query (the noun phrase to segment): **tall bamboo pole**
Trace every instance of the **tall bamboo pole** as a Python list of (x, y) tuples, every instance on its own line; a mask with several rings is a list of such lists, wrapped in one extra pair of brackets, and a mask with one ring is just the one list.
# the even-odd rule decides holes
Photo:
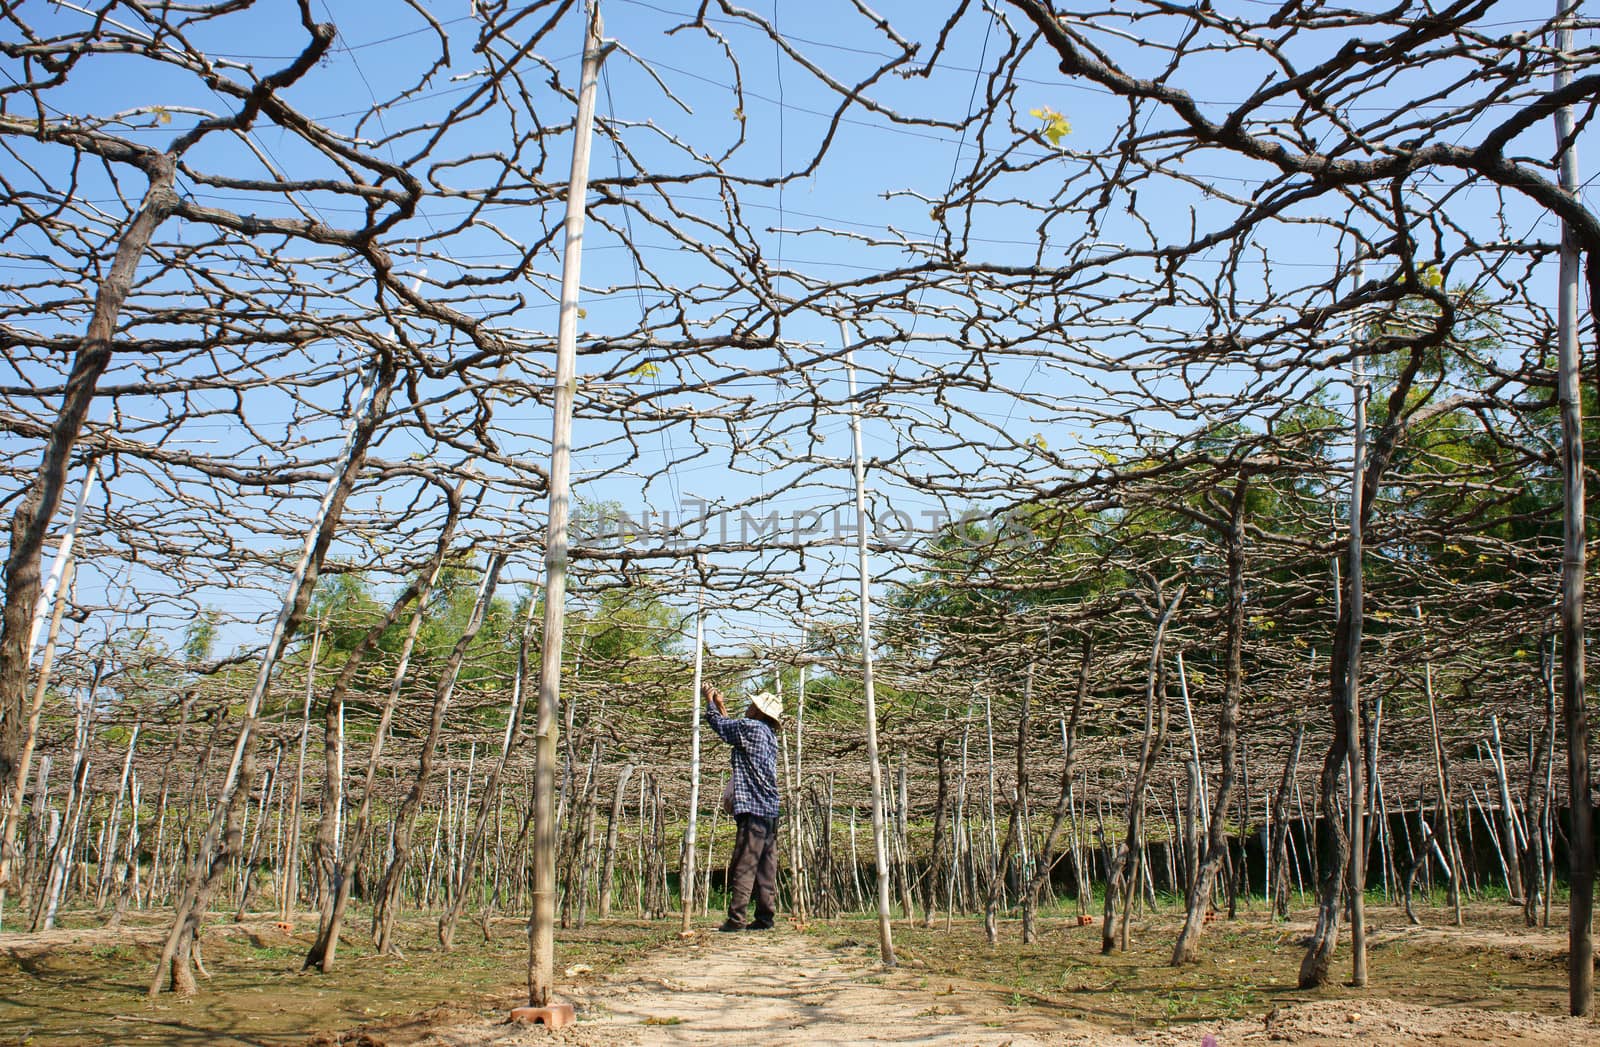
[(581, 254), (596, 87), (603, 57), (602, 22), (597, 1), (589, 6), (564, 225), (563, 262), (553, 409), (545, 562), (546, 576), (535, 743), (535, 814), (533, 907), (528, 970), (528, 996), (531, 1007), (550, 1006), (553, 988), (556, 864), (558, 837), (554, 805), (567, 566), (572, 414), (576, 380), (576, 350)]
[(691, 721), (690, 790), (684, 845), (683, 867), (680, 877), (680, 891), (682, 903), (682, 919), (681, 932), (687, 936), (691, 931), (691, 925), (695, 910), (695, 883), (697, 832), (700, 787), (702, 700), (701, 693), (703, 665), (703, 596), (703, 588), (697, 600), (693, 680), (691, 702)]
[[(1575, 1016), (1589, 1015), (1593, 1002), (1593, 915), (1595, 859), (1590, 794), (1589, 740), (1585, 690), (1584, 625), (1586, 538), (1584, 458), (1578, 336), (1579, 252), (1570, 230), (1564, 226), (1559, 255), (1558, 326), (1558, 385), (1564, 485), (1562, 582), (1560, 606), (1564, 716), (1567, 736), (1571, 833), (1569, 839), (1569, 1010)], [(1579, 185), (1571, 108), (1563, 105), (1555, 111), (1560, 183), (1563, 192), (1576, 198)], [(1555, 91), (1562, 91), (1572, 80), (1566, 57), (1571, 48), (1574, 0), (1557, 0)]]
[[(882, 770), (879, 756), (873, 672), (866, 502), (860, 407), (856, 400), (856, 376), (852, 348), (845, 353), (851, 409), (859, 581), (860, 627), (864, 698), (877, 883), (879, 936), (882, 961), (887, 968), (896, 966), (890, 919), (890, 893), (882, 792)], [(841, 340), (848, 347), (850, 340), (843, 319), (840, 323)]]

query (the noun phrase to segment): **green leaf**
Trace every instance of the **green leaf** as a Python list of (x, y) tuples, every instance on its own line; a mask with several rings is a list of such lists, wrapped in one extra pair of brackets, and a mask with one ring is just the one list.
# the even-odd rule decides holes
[(1043, 122), (1041, 133), (1052, 147), (1059, 148), (1062, 139), (1072, 131), (1070, 122), (1064, 115), (1048, 107), (1041, 107), (1029, 110), (1030, 115)]

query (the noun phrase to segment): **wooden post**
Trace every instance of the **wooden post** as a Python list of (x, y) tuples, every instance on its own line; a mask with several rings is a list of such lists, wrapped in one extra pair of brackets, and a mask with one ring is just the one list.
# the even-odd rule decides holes
[[(23, 742), (14, 781), (0, 825), (0, 914), (3, 914), (6, 892), (13, 883), (20, 888), (26, 880), (25, 872), (19, 876), (17, 870), (23, 866), (16, 853), (16, 840), (34, 748), (37, 743), (39, 718), (46, 695), (66, 600), (62, 599), (55, 602), (30, 705), (27, 709), (28, 718), (22, 729)], [(43, 789), (39, 787), (30, 820), (30, 826), (42, 809)], [(39, 786), (48, 778), (49, 758), (47, 754), (41, 758)], [(70, 559), (63, 571), (69, 583), (75, 564)]]
[(1544, 924), (1548, 926), (1548, 880), (1551, 873), (1551, 823), (1554, 749), (1556, 728), (1557, 702), (1554, 674), (1555, 645), (1551, 635), (1548, 646), (1541, 637), (1540, 680), (1545, 700), (1545, 719), (1542, 736), (1529, 731), (1530, 764), (1526, 795), (1528, 819), (1537, 827), (1531, 839), (1527, 858), (1524, 915), (1526, 926), (1539, 926), (1541, 907), (1544, 913)]
[[(500, 756), (487, 777), (479, 808), (472, 823), (470, 839), (466, 837), (468, 812), (464, 801), (462, 817), (463, 844), (458, 888), (452, 897), (446, 913), (439, 922), (439, 941), (444, 951), (450, 951), (455, 926), (466, 907), (469, 896), (468, 887), (486, 840), (487, 822), (493, 808), (498, 833), (499, 813), (502, 802), (502, 777), (515, 746), (520, 744), (522, 736), (523, 701), (527, 652), (532, 640), (534, 600), (530, 599), (521, 636), (517, 669), (515, 673)], [(498, 892), (498, 876), (499, 862), (496, 858), (496, 889), (484, 909), (485, 927)], [(469, 758), (468, 788), (470, 792), (471, 763)]]
[[(792, 811), (789, 835), (791, 844), (791, 874), (797, 918), (803, 922), (808, 918), (809, 900), (809, 877), (806, 862), (806, 844), (808, 835), (805, 829), (804, 810), (802, 803), (803, 736), (805, 700), (806, 666), (803, 662), (797, 669), (797, 706), (794, 726), (795, 738), (795, 758), (790, 790), (792, 799)], [(804, 644), (805, 635), (802, 629), (802, 648)]]
[[(856, 402), (856, 377), (852, 348), (845, 353), (851, 411), (859, 576), (859, 601), (862, 667), (873, 830), (877, 881), (878, 920), (881, 958), (884, 965), (891, 968), (896, 965), (890, 918), (889, 877), (882, 792), (883, 777), (879, 755), (873, 671), (866, 502), (860, 405)], [(842, 318), (840, 324), (841, 339), (846, 346), (851, 343)]]
[(1290, 796), (1296, 780), (1296, 772), (1304, 735), (1304, 724), (1297, 724), (1289, 752), (1286, 758), (1278, 791), (1274, 800), (1270, 819), (1273, 831), (1271, 850), (1275, 878), (1269, 878), (1269, 915), (1275, 911), (1277, 915), (1287, 918), (1289, 909), (1289, 833), (1292, 816), (1290, 809)]
[[(1363, 490), (1366, 467), (1366, 405), (1367, 385), (1359, 353), (1351, 360), (1354, 409), (1354, 442), (1352, 458), (1348, 558), (1349, 608), (1344, 711), (1350, 791), (1348, 880), (1352, 954), (1352, 983), (1360, 988), (1368, 982), (1364, 910), (1366, 859), (1364, 815), (1365, 800), (1364, 773), (1360, 735), (1360, 650), (1363, 628), (1364, 597), (1363, 576)], [(1358, 265), (1357, 284), (1361, 283), (1361, 271)]]
[(142, 793), (140, 775), (135, 771), (132, 775), (130, 790), (130, 818), (116, 885), (116, 895), (113, 912), (109, 925), (113, 927), (119, 926), (130, 901), (137, 901), (139, 889), (139, 864), (138, 860), (140, 839), (139, 820)]
[(598, 898), (599, 915), (603, 919), (610, 917), (613, 897), (616, 853), (624, 806), (625, 790), (634, 771), (633, 763), (626, 763), (620, 770), (614, 792), (604, 848)]
[(462, 799), (460, 805), (460, 816), (456, 821), (457, 834), (451, 845), (452, 859), (450, 879), (454, 882), (457, 891), (464, 897), (467, 889), (466, 848), (466, 840), (471, 802), (472, 780), (475, 768), (476, 745), (474, 741), (469, 743), (469, 763), (463, 778)]
[(50, 612), (50, 623), (31, 705), (15, 710), (27, 717), (20, 731), (21, 744), (14, 779), (0, 782), (0, 872), (0, 912), (4, 907), (6, 891), (12, 885), (13, 871), (17, 865), (15, 851), (16, 830), (26, 794), (33, 753), (37, 743), (38, 725), (66, 600), (64, 593), (70, 583), (75, 564), (72, 554), (76, 536), (85, 507), (98, 478), (97, 464), (91, 460), (67, 527), (59, 541), (55, 557), (38, 599), (25, 648), (30, 661), (48, 608)]
[[(1584, 628), (1586, 537), (1584, 458), (1578, 329), (1580, 262), (1574, 236), (1564, 225), (1561, 241), (1558, 298), (1558, 396), (1562, 435), (1563, 497), (1563, 550), (1560, 606), (1563, 697), (1567, 740), (1571, 829), (1569, 844), (1569, 1010), (1573, 1016), (1587, 1016), (1592, 1010), (1594, 990), (1593, 960), (1594, 952), (1593, 917), (1595, 862), (1590, 793), (1589, 732), (1585, 693)], [(1555, 112), (1560, 186), (1567, 195), (1577, 197), (1578, 175), (1571, 107), (1563, 105)], [(1571, 83), (1571, 73), (1566, 57), (1571, 50), (1573, 0), (1557, 0), (1555, 91)]]
[(132, 729), (118, 787), (108, 819), (106, 845), (101, 849), (96, 894), (97, 911), (103, 909), (112, 885), (111, 875), (113, 862), (108, 858), (116, 851), (116, 840), (119, 834), (122, 808), (127, 793), (140, 726), (136, 721)]
[(528, 968), (528, 1005), (539, 1008), (551, 1006), (553, 985), (557, 829), (554, 802), (567, 567), (572, 413), (576, 381), (576, 349), (582, 242), (596, 86), (604, 54), (601, 19), (597, 1), (589, 7), (566, 207), (556, 372), (553, 396), (552, 437), (545, 558), (546, 578), (535, 743), (535, 812), (533, 909)]
[[(1500, 808), (1500, 832), (1497, 836), (1496, 849), (1501, 850), (1499, 839), (1504, 839), (1504, 848), (1501, 857), (1508, 893), (1512, 901), (1520, 903), (1523, 897), (1523, 887), (1520, 864), (1516, 859), (1519, 852), (1515, 807), (1511, 795), (1497, 715), (1491, 713), (1492, 748), (1491, 752), (1499, 790)], [(1486, 824), (1493, 830), (1494, 824), (1488, 820), (1485, 812)]]
[(22, 809), (36, 739), (38, 720), (65, 600), (54, 598), (69, 585), (73, 562), (72, 551), (84, 510), (98, 479), (97, 465), (91, 461), (67, 526), (58, 542), (55, 558), (40, 593), (28, 635), (26, 650), (30, 662), (48, 609), (51, 621), (46, 640), (47, 653), (41, 667), (32, 705), (25, 711), (28, 718), (20, 732), (20, 751), (14, 779), (0, 782), (0, 796), (5, 798), (4, 808), (0, 808), (0, 908), (3, 908), (5, 890), (10, 886), (10, 874), (15, 864), (14, 846), (16, 822)]
[[(425, 804), (437, 751), (444, 734), (444, 725), (466, 653), (486, 621), (506, 556), (497, 552), (489, 556), (467, 622), (445, 662), (435, 686), (428, 725), (411, 780), (392, 822), (395, 828), (391, 856), (378, 887), (373, 906), (372, 922), (374, 943), (382, 955), (396, 952), (394, 929), (400, 907), (405, 876), (410, 860), (415, 823)], [(424, 895), (429, 900), (439, 880), (431, 873), (440, 855), (439, 842), (442, 836), (447, 849), (453, 838), (445, 834), (453, 798), (448, 787), (440, 802)], [(353, 870), (363, 851), (362, 841), (357, 837), (338, 855), (345, 868)], [(443, 867), (445, 883), (449, 883), (449, 865)], [(353, 830), (359, 838), (360, 823)]]
[[(1444, 834), (1446, 862), (1449, 874), (1449, 899), (1453, 909), (1455, 926), (1463, 926), (1463, 917), (1460, 895), (1461, 878), (1451, 811), (1451, 792), (1442, 737), (1440, 732), (1432, 684), (1431, 660), (1424, 659), (1424, 689), (1429, 712), (1435, 770), (1441, 816), (1441, 830)], [(1421, 617), (1420, 605), (1416, 611), (1419, 621)]]
[(292, 923), (298, 906), (299, 862), (304, 768), (309, 729), (309, 717), (315, 689), (315, 672), (325, 620), (317, 623), (314, 629), (307, 671), (306, 690), (298, 748), (296, 774), (289, 807), (291, 819), (286, 847), (286, 871), (284, 893), (280, 908), (280, 921)]
[(1195, 766), (1197, 777), (1196, 781), (1199, 799), (1197, 828), (1200, 834), (1205, 835), (1210, 822), (1207, 785), (1200, 753), (1183, 656), (1181, 652), (1176, 652), (1176, 661), (1188, 732), (1191, 744), (1191, 758)]
[(996, 792), (997, 788), (991, 694), (986, 690), (984, 696), (987, 763), (986, 814), (989, 841), (988, 864), (989, 885), (985, 893), (988, 900), (986, 907), (986, 925), (992, 945), (994, 938), (994, 908), (998, 890), (997, 885), (1001, 871), (998, 866), (999, 850), (996, 804)]
[(951, 853), (949, 889), (947, 893), (946, 930), (950, 930), (958, 896), (963, 896), (961, 876), (961, 867), (964, 845), (968, 838), (965, 832), (969, 737), (972, 708), (970, 703), (964, 718), (960, 754), (960, 772), (957, 781), (956, 797), (951, 830)]
[[(1101, 952), (1108, 955), (1120, 948), (1127, 950), (1129, 912), (1141, 886), (1144, 852), (1143, 846), (1145, 805), (1148, 782), (1165, 740), (1168, 724), (1168, 678), (1163, 662), (1165, 634), (1187, 591), (1187, 583), (1182, 583), (1168, 602), (1157, 585), (1158, 610), (1145, 681), (1144, 725), (1140, 751), (1129, 793), (1125, 836), (1113, 858), (1107, 854)], [(1115, 906), (1119, 897), (1124, 901), (1120, 937), (1115, 926)], [(1100, 837), (1105, 840), (1103, 824)]]
[(44, 888), (36, 902), (32, 931), (52, 930), (61, 896), (64, 892), (78, 825), (84, 812), (90, 762), (88, 748), (93, 695), (102, 671), (102, 663), (96, 663), (95, 683), (91, 685), (88, 698), (78, 702), (70, 775), (62, 813), (61, 832), (56, 841), (54, 850), (48, 855)]
[[(903, 917), (909, 922), (914, 915), (913, 877), (908, 830), (909, 806), (909, 785), (906, 759), (903, 755), (897, 767), (898, 775), (897, 801), (895, 809), (895, 835), (901, 874), (900, 882)], [(803, 906), (800, 915), (804, 918)]]
[[(710, 830), (707, 838), (702, 877), (699, 887), (699, 910), (702, 917), (709, 915), (709, 899), (711, 895), (711, 881), (717, 829), (722, 808), (720, 802), (713, 805), (713, 815)], [(720, 797), (723, 785), (720, 779), (716, 795)]]

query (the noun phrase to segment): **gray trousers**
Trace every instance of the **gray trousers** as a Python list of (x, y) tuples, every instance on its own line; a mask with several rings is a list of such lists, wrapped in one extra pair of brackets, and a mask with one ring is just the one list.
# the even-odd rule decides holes
[(775, 913), (778, 860), (778, 819), (740, 813), (735, 817), (738, 829), (730, 867), (729, 920), (738, 924), (745, 924), (745, 912), (753, 893), (755, 902), (755, 924), (771, 926)]

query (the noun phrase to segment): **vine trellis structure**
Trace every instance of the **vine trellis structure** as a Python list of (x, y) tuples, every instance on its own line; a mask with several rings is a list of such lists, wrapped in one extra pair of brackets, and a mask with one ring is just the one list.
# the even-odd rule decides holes
[[(1201, 957), (1212, 913), (1255, 909), (1316, 920), (1300, 982), (1330, 981), (1347, 912), (1354, 982), (1367, 980), (1362, 900), (1374, 891), (1414, 915), (1418, 891), (1511, 899), (1531, 927), (1568, 916), (1570, 1011), (1593, 1011), (1593, 813), (1586, 672), (1585, 357), (1600, 291), (1600, 227), (1576, 166), (1600, 97), (1596, 25), (1576, 3), (1510, 18), (1484, 0), (1376, 12), (1021, 0), (881, 17), (856, 4), (838, 24), (795, 31), (742, 6), (607, 11), (541, 0), (445, 20), (416, 3), (376, 69), (359, 40), (393, 35), (338, 7), (263, 31), (252, 4), (216, 3), (97, 19), (45, 2), (13, 5), (0, 55), (0, 268), (0, 475), (9, 528), (0, 637), (0, 933), (153, 909), (173, 918), (152, 991), (198, 992), (204, 926), (218, 914), (318, 915), (308, 967), (331, 971), (349, 905), (372, 906), (375, 940), (390, 949), (397, 921), (427, 914), (448, 950), (461, 919), (532, 914), (529, 1001), (560, 995), (550, 958), (561, 929), (625, 915), (695, 923), (717, 906), (733, 828), (716, 810), (720, 769), (692, 741), (698, 682), (793, 694), (804, 713), (784, 723), (783, 904), (816, 919), (871, 911), (889, 965), (895, 920), (974, 917), (1036, 945), (1039, 913), (1101, 911), (1105, 949), (1128, 948), (1131, 915), (1175, 895), (1185, 915), (1171, 962)], [(257, 32), (270, 59), (230, 52)]]

